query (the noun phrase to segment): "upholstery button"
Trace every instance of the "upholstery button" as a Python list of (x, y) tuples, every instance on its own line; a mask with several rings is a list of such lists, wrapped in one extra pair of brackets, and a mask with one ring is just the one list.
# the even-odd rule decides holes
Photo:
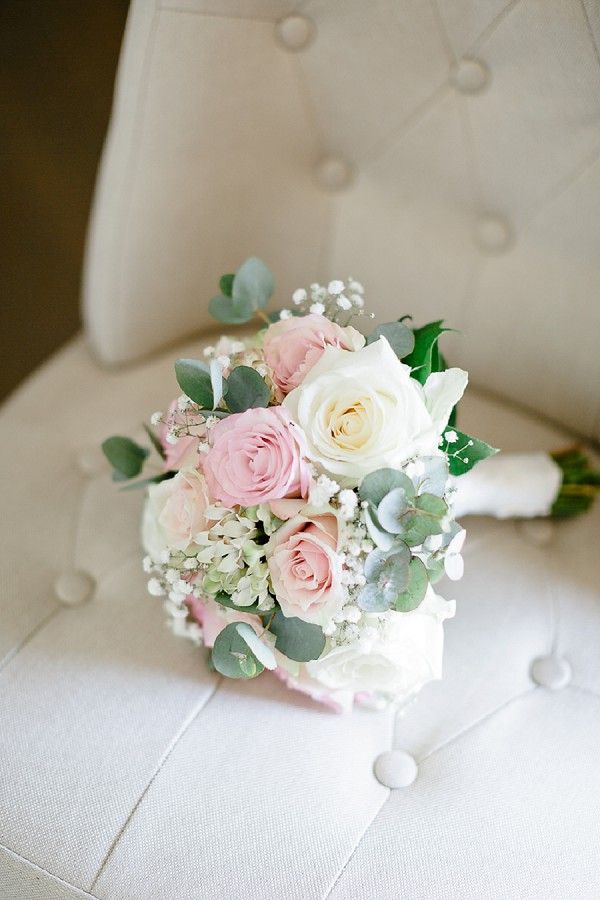
[(490, 80), (490, 72), (485, 63), (478, 59), (471, 57), (464, 57), (452, 67), (450, 75), (450, 80), (456, 89), (465, 94), (475, 94), (480, 92), (486, 88)]
[(340, 157), (323, 157), (317, 164), (315, 171), (315, 177), (320, 187), (332, 192), (339, 191), (349, 186), (353, 179), (353, 170), (350, 164)]
[(531, 668), (531, 678), (540, 686), (553, 690), (559, 690), (567, 686), (571, 680), (572, 672), (570, 664), (565, 658), (553, 655), (543, 657), (539, 657), (534, 661)]
[(284, 48), (290, 51), (297, 52), (304, 49), (311, 43), (315, 36), (316, 31), (313, 21), (306, 17), (301, 15), (290, 15), (278, 21), (275, 27), (275, 31), (277, 39)]
[(513, 234), (511, 226), (506, 219), (499, 215), (488, 213), (480, 216), (475, 224), (475, 241), (481, 250), (488, 254), (498, 254), (503, 252), (509, 248), (513, 241)]
[(530, 520), (522, 520), (518, 522), (518, 529), (523, 538), (528, 542), (537, 546), (543, 546), (549, 544), (555, 535), (556, 529), (554, 522), (549, 519), (532, 519)]
[(74, 570), (69, 572), (64, 573), (58, 577), (54, 585), (54, 590), (57, 598), (64, 606), (74, 606), (79, 605), (89, 600), (94, 588), (94, 579), (88, 574), (81, 571)]
[(411, 755), (403, 751), (387, 751), (378, 756), (374, 765), (375, 776), (382, 785), (391, 789), (396, 789), (408, 786), (414, 782), (418, 772), (417, 764)]
[(90, 477), (101, 474), (109, 471), (108, 463), (101, 451), (99, 447), (89, 447), (83, 449), (77, 457), (77, 464), (81, 473)]

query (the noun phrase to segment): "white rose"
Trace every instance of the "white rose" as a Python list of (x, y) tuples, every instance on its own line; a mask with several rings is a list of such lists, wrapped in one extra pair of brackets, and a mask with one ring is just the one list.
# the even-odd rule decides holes
[(300, 386), (289, 393), (283, 403), (306, 436), (308, 457), (347, 486), (356, 485), (369, 473), (383, 467), (399, 467), (414, 455), (435, 453), (452, 409), (464, 392), (468, 377), (466, 372), (456, 368), (430, 375), (424, 387), (410, 377), (411, 369), (399, 360), (384, 337), (355, 352), (332, 347), (327, 348)]
[(417, 609), (409, 613), (387, 612), (383, 630), (373, 629), (373, 636), (363, 636), (351, 644), (337, 647), (319, 659), (306, 664), (307, 674), (330, 690), (350, 690), (354, 692), (376, 692), (403, 699), (418, 691), (429, 681), (441, 678), (443, 649), (443, 620), (454, 615), (455, 607), (454, 601), (446, 601), (435, 593), (430, 586), (423, 602)]
[(209, 502), (204, 476), (196, 469), (179, 471), (175, 477), (150, 486), (142, 520), (142, 543), (147, 554), (156, 561), (160, 560), (162, 551), (167, 549), (183, 551), (192, 543), (196, 535), (208, 528), (204, 515)]

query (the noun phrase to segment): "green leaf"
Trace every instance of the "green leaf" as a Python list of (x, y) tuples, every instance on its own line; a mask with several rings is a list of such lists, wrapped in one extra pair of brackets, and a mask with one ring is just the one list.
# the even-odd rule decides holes
[(399, 359), (402, 359), (407, 356), (413, 351), (415, 344), (415, 339), (412, 330), (400, 322), (396, 321), (377, 326), (374, 330), (368, 337), (366, 343), (370, 344), (377, 340), (381, 337), (385, 337)]
[(248, 322), (253, 317), (256, 307), (250, 302), (244, 302), (235, 303), (232, 298), (224, 295), (219, 295), (212, 298), (209, 303), (209, 312), (212, 317), (225, 324), (243, 324)]
[(414, 490), (411, 483), (411, 495), (407, 497), (407, 493), (404, 487), (399, 487), (394, 489), (387, 494), (380, 503), (377, 510), (377, 519), (384, 530), (392, 534), (401, 534), (404, 530), (403, 517), (410, 507)]
[(428, 493), (423, 493), (416, 498), (416, 508), (436, 518), (440, 518), (446, 515), (448, 508), (444, 500), (434, 494)]
[(265, 307), (274, 290), (274, 280), (272, 274), (264, 262), (255, 257), (250, 257), (238, 269), (232, 283), (231, 295), (234, 305), (234, 310), (238, 311), (242, 308), (246, 309), (249, 303), (253, 309)]
[(262, 642), (250, 624), (245, 622), (241, 622), (236, 624), (238, 633), (247, 644), (252, 653), (263, 667), (273, 671), (277, 666), (276, 658), (270, 646)]
[(297, 617), (287, 617), (278, 608), (270, 622), (270, 630), (276, 637), (275, 645), (278, 650), (290, 659), (300, 662), (305, 662), (319, 658), (325, 646), (325, 637), (320, 626), (305, 622)]
[(229, 624), (220, 632), (215, 641), (212, 651), (211, 658), (215, 668), (222, 675), (232, 678), (249, 678), (256, 677), (264, 670), (264, 666), (252, 651), (244, 638), (238, 631), (239, 622)]
[(213, 393), (210, 372), (208, 366), (199, 360), (189, 359), (178, 359), (175, 363), (175, 371), (177, 382), (184, 393), (195, 403), (203, 409), (213, 409)]
[(235, 274), (233, 273), (222, 275), (219, 282), (219, 288), (222, 294), (226, 297), (232, 297), (232, 288)]
[(258, 609), (258, 605), (256, 602), (247, 606), (239, 606), (234, 603), (230, 595), (223, 591), (219, 591), (216, 595), (212, 595), (212, 599), (221, 605), (236, 611), (250, 614), (261, 615)]
[(414, 487), (411, 480), (403, 473), (395, 469), (387, 468), (382, 468), (371, 473), (364, 478), (359, 487), (359, 493), (361, 500), (367, 500), (377, 507), (383, 498), (392, 490), (396, 488), (404, 488), (406, 494), (410, 497), (414, 496)]
[[(152, 484), (156, 484), (174, 477), (178, 472), (170, 470), (153, 477), (139, 480), (128, 484), (119, 489), (123, 492), (134, 490), (141, 488), (145, 488)], [(122, 479), (114, 479), (117, 480), (124, 480)]]
[[(478, 462), (498, 452), (498, 449), (493, 447), (482, 441), (457, 430), (448, 428), (444, 433), (441, 448), (448, 456), (450, 475), (461, 475), (466, 473)], [(447, 433), (457, 438), (451, 441), (446, 438)]]
[(377, 583), (368, 583), (362, 588), (357, 601), (360, 609), (369, 613), (375, 613), (386, 612), (390, 607), (390, 602), (384, 595)]
[(371, 504), (365, 510), (365, 522), (370, 539), (375, 543), (377, 547), (383, 550), (388, 550), (394, 542), (394, 536), (385, 531), (379, 523), (375, 509)]
[(420, 328), (414, 329), (415, 344), (414, 349), (403, 361), (412, 368), (414, 377), (423, 385), (433, 371), (440, 371), (439, 367), (440, 363), (437, 353), (437, 341), (442, 333), (451, 330), (443, 327), (443, 320), (430, 323)]
[(443, 529), (438, 518), (428, 515), (417, 510), (414, 515), (407, 519), (406, 524), (406, 529), (402, 536), (402, 540), (410, 547), (422, 544), (426, 537), (435, 534), (443, 534)]
[(145, 460), (149, 454), (148, 450), (127, 437), (113, 436), (104, 441), (101, 446), (104, 454), (113, 467), (114, 471), (113, 476), (115, 480), (125, 480), (137, 476), (141, 471)]
[(393, 604), (393, 608), (399, 612), (408, 612), (414, 610), (420, 605), (424, 598), (426, 593), (429, 579), (426, 567), (419, 558), (414, 557), (409, 564), (409, 580), (407, 588), (398, 596)]
[(268, 406), (270, 398), (270, 390), (265, 381), (255, 369), (247, 366), (239, 366), (233, 369), (227, 381), (226, 402), (230, 412), (239, 413), (251, 408)]
[(165, 459), (166, 455), (161, 443), (158, 437), (152, 429), (145, 423), (143, 425), (144, 429), (148, 436), (156, 452), (160, 455), (162, 459)]

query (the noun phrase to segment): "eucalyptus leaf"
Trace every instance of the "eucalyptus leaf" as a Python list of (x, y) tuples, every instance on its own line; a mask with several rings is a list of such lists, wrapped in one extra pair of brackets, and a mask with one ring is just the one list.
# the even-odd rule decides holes
[[(498, 452), (498, 449), (455, 429), (447, 429), (443, 437), (441, 448), (448, 456), (450, 475), (461, 475), (466, 473), (478, 462)], [(453, 439), (448, 441), (447, 434), (452, 435)]]
[(366, 343), (370, 344), (377, 340), (381, 337), (385, 337), (399, 359), (402, 359), (407, 356), (413, 351), (415, 344), (415, 339), (412, 330), (405, 325), (398, 321), (378, 325), (368, 337)]
[(250, 301), (244, 301), (234, 302), (232, 298), (224, 295), (217, 295), (210, 300), (209, 305), (209, 312), (212, 317), (225, 324), (243, 324), (248, 322), (254, 315), (256, 307)]
[(227, 381), (226, 402), (230, 412), (239, 413), (251, 408), (268, 406), (270, 398), (270, 390), (265, 381), (255, 369), (247, 366), (239, 366), (233, 369)]
[(290, 659), (300, 662), (306, 662), (319, 658), (325, 646), (325, 637), (320, 626), (307, 622), (295, 617), (286, 617), (279, 607), (270, 621), (270, 630), (276, 637), (275, 645), (278, 650)]
[(394, 541), (394, 537), (384, 530), (379, 523), (375, 511), (372, 506), (368, 506), (365, 510), (365, 523), (369, 536), (379, 549), (388, 550), (392, 545)]
[(408, 586), (402, 593), (398, 595), (393, 604), (393, 608), (399, 612), (408, 612), (417, 608), (421, 603), (425, 596), (429, 582), (427, 570), (420, 558), (414, 557), (409, 564), (409, 575)]
[(406, 529), (402, 536), (402, 540), (409, 546), (416, 546), (422, 544), (425, 539), (431, 535), (443, 533), (443, 529), (438, 518), (420, 512), (416, 512), (406, 523)]
[(212, 651), (211, 658), (215, 668), (222, 675), (232, 678), (251, 678), (257, 676), (264, 670), (264, 666), (255, 655), (242, 635), (238, 631), (239, 623), (234, 622), (226, 626), (217, 636)]
[(250, 257), (240, 266), (235, 275), (232, 285), (231, 296), (236, 308), (240, 305), (251, 303), (254, 309), (265, 307), (274, 291), (274, 279), (272, 273), (263, 261), (255, 257)]
[[(381, 501), (377, 509), (377, 518), (382, 528), (386, 531), (392, 534), (401, 534), (405, 528), (402, 518), (409, 508), (412, 501), (412, 496), (407, 498), (407, 493), (404, 487), (398, 487), (389, 492)], [(411, 489), (413, 488), (411, 481)]]
[(424, 471), (418, 480), (419, 490), (424, 490), (439, 497), (443, 496), (445, 491), (449, 473), (448, 460), (443, 456), (434, 456), (430, 457), (423, 457), (420, 461), (423, 465)]
[(200, 407), (204, 409), (212, 409), (214, 404), (210, 372), (208, 366), (199, 360), (189, 359), (178, 359), (175, 363), (175, 373), (177, 381), (184, 394)]
[(221, 276), (219, 283), (219, 288), (223, 296), (231, 298), (232, 294), (232, 288), (235, 275), (234, 273), (229, 273)]
[(251, 625), (245, 622), (241, 622), (236, 624), (238, 633), (247, 644), (252, 653), (263, 667), (273, 671), (278, 666), (273, 652), (270, 646), (261, 641), (257, 634), (251, 626)]
[(434, 494), (428, 493), (423, 493), (417, 497), (415, 502), (417, 509), (437, 518), (440, 518), (446, 515), (448, 508), (444, 500)]
[(144, 429), (148, 436), (156, 452), (160, 455), (163, 460), (167, 457), (158, 437), (154, 431), (145, 423), (143, 425)]
[(415, 342), (414, 350), (402, 361), (411, 367), (413, 376), (423, 385), (433, 371), (439, 371), (440, 359), (437, 349), (437, 342), (441, 334), (452, 329), (443, 328), (443, 319), (426, 325), (413, 331)]
[(386, 612), (390, 607), (390, 602), (386, 599), (376, 583), (368, 583), (361, 591), (357, 598), (359, 607), (364, 611), (373, 613)]
[[(147, 478), (132, 482), (120, 488), (121, 492), (129, 491), (148, 487), (149, 485), (161, 483), (162, 481), (169, 480), (174, 477), (178, 472), (170, 470), (169, 471)], [(125, 480), (121, 478), (116, 480)]]
[(113, 467), (114, 473), (118, 473), (113, 480), (124, 480), (135, 477), (141, 472), (145, 460), (149, 454), (148, 450), (127, 437), (119, 436), (112, 436), (105, 440), (101, 445), (103, 453)]
[(409, 498), (414, 496), (415, 491), (411, 480), (403, 473), (391, 468), (382, 468), (367, 475), (362, 481), (359, 487), (359, 493), (361, 500), (367, 500), (376, 507), (390, 491), (396, 488), (403, 488)]

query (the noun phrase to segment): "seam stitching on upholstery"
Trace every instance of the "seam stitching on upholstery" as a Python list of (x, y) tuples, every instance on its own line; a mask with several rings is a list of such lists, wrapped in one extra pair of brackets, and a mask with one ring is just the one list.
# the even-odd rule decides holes
[(567, 175), (562, 179), (560, 179), (541, 201), (534, 210), (529, 213), (524, 219), (522, 227), (523, 229), (527, 227), (550, 205), (570, 189), (594, 164), (600, 155), (600, 147), (597, 147), (589, 154)]
[(10, 664), (10, 663), (30, 641), (34, 639), (39, 632), (60, 612), (62, 611), (62, 607), (56, 605), (51, 611), (34, 626), (20, 642), (8, 651), (0, 661), (0, 672)]
[(0, 849), (38, 871), (43, 873), (51, 879), (75, 891), (81, 896), (89, 898), (93, 900), (100, 900), (97, 896), (58, 876), (19, 853), (13, 850), (0, 842)]
[(471, 54), (478, 49), (492, 37), (494, 33), (503, 21), (515, 8), (520, 2), (520, 0), (511, 0), (497, 15), (474, 42), (470, 46), (466, 54), (467, 55)]
[(593, 31), (587, 10), (585, 0), (580, 0), (580, 4), (582, 9), (587, 29), (598, 64), (600, 67), (600, 50), (596, 42), (595, 36)]
[(390, 798), (392, 792), (388, 790), (388, 794), (377, 810), (375, 814), (367, 825), (357, 841), (327, 892), (323, 897), (323, 900), (328, 900), (332, 893), (343, 876), (348, 866), (361, 844), (367, 833), (372, 827)]
[(140, 146), (140, 135), (143, 131), (148, 93), (150, 63), (154, 53), (160, 10), (157, 0), (155, 0), (153, 13), (148, 40), (145, 49), (142, 63), (140, 81), (137, 94), (138, 99), (135, 112), (135, 120), (127, 165), (126, 194), (122, 207), (122, 213), (120, 220), (118, 247), (118, 263), (115, 267), (116, 289), (113, 293), (116, 299), (115, 316), (118, 323), (118, 333), (122, 336), (123, 288), (123, 282), (124, 262), (126, 255), (124, 247), (125, 237), (129, 232), (129, 224), (133, 199), (135, 175)]
[(531, 695), (537, 690), (537, 686), (533, 686), (518, 694), (513, 696), (498, 706), (484, 714), (474, 722), (467, 726), (436, 746), (416, 761), (420, 765), (434, 755), (462, 738), (500, 712), (519, 700)]
[(192, 712), (183, 723), (176, 734), (172, 739), (164, 752), (148, 782), (129, 813), (125, 821), (117, 833), (110, 845), (90, 885), (89, 891), (94, 890), (98, 881), (105, 869), (120, 840), (125, 833), (135, 814), (164, 766), (178, 744), (201, 712), (215, 695), (222, 682), (220, 677), (209, 694)]
[[(279, 17), (273, 18), (269, 18), (265, 16), (248, 16), (237, 14), (228, 14), (216, 12), (210, 12), (202, 10), (172, 6), (163, 2), (159, 2), (159, 11), (193, 15), (205, 18), (217, 18), (227, 20), (264, 23), (273, 25), (278, 21)], [(300, 0), (288, 11), (287, 15), (296, 14), (306, 5), (307, 0)]]

